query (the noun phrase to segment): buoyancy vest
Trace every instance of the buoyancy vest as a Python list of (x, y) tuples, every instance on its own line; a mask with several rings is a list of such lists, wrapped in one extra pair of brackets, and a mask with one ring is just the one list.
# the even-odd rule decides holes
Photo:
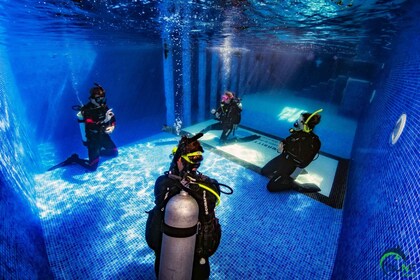
[(290, 136), (283, 140), (284, 146), (284, 152), (288, 154), (296, 164), (298, 167), (303, 168), (307, 166), (312, 162), (319, 151), (321, 146), (321, 143), (318, 136), (311, 131), (308, 133), (300, 130), (298, 131), (292, 131)]

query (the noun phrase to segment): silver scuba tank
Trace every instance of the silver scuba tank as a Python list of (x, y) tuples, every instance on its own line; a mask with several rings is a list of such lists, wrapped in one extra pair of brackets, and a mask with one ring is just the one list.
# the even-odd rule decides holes
[(193, 264), (195, 247), (199, 212), (199, 208), (195, 199), (186, 192), (182, 190), (181, 192), (170, 199), (166, 205), (165, 212), (160, 260), (159, 275), (159, 280), (165, 280), (169, 279), (176, 280), (187, 280), (191, 279), (192, 275)]
[(86, 143), (87, 141), (86, 135), (85, 126), (84, 118), (80, 110), (76, 115), (78, 120), (79, 125), (82, 139), (83, 143)]

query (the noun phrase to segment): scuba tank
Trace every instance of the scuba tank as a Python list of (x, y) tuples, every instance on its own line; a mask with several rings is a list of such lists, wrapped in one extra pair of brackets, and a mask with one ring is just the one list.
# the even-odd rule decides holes
[(168, 202), (165, 209), (165, 213), (164, 222), (162, 226), (162, 242), (160, 258), (159, 275), (159, 280), (164, 280), (168, 279), (175, 280), (183, 280), (192, 278), (192, 273), (198, 225), (199, 208), (196, 200), (185, 191), (183, 189), (180, 193), (172, 197)]
[(84, 118), (80, 110), (76, 115), (77, 117), (77, 121), (78, 121), (81, 134), (83, 143), (85, 146), (87, 142), (85, 127), (85, 123)]

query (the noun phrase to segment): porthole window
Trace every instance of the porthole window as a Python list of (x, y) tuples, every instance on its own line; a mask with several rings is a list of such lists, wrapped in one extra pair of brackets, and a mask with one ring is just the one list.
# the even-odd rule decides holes
[(393, 131), (391, 135), (391, 144), (393, 145), (397, 142), (401, 135), (405, 127), (406, 122), (406, 118), (407, 118), (406, 114), (402, 114), (396, 123)]

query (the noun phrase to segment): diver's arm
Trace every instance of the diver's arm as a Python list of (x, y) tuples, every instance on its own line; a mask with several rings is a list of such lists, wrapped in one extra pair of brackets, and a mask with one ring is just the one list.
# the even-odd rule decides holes
[(238, 112), (241, 112), (242, 110), (242, 104), (240, 100), (239, 99), (235, 99), (237, 100), (234, 100), (234, 103), (237, 108)]
[(155, 201), (155, 204), (160, 207), (160, 206), (165, 199), (169, 196), (173, 196), (176, 192), (178, 194), (181, 189), (179, 181), (170, 178), (166, 175), (162, 175), (156, 180), (154, 190)]
[(114, 131), (116, 123), (116, 120), (115, 115), (112, 111), (112, 109), (109, 109), (107, 106), (106, 110), (107, 108), (106, 116), (104, 122), (107, 127), (105, 129), (105, 133), (110, 134)]
[(283, 141), (280, 141), (277, 149), (277, 152), (281, 154), (282, 152), (283, 154), (284, 149), (284, 145)]

